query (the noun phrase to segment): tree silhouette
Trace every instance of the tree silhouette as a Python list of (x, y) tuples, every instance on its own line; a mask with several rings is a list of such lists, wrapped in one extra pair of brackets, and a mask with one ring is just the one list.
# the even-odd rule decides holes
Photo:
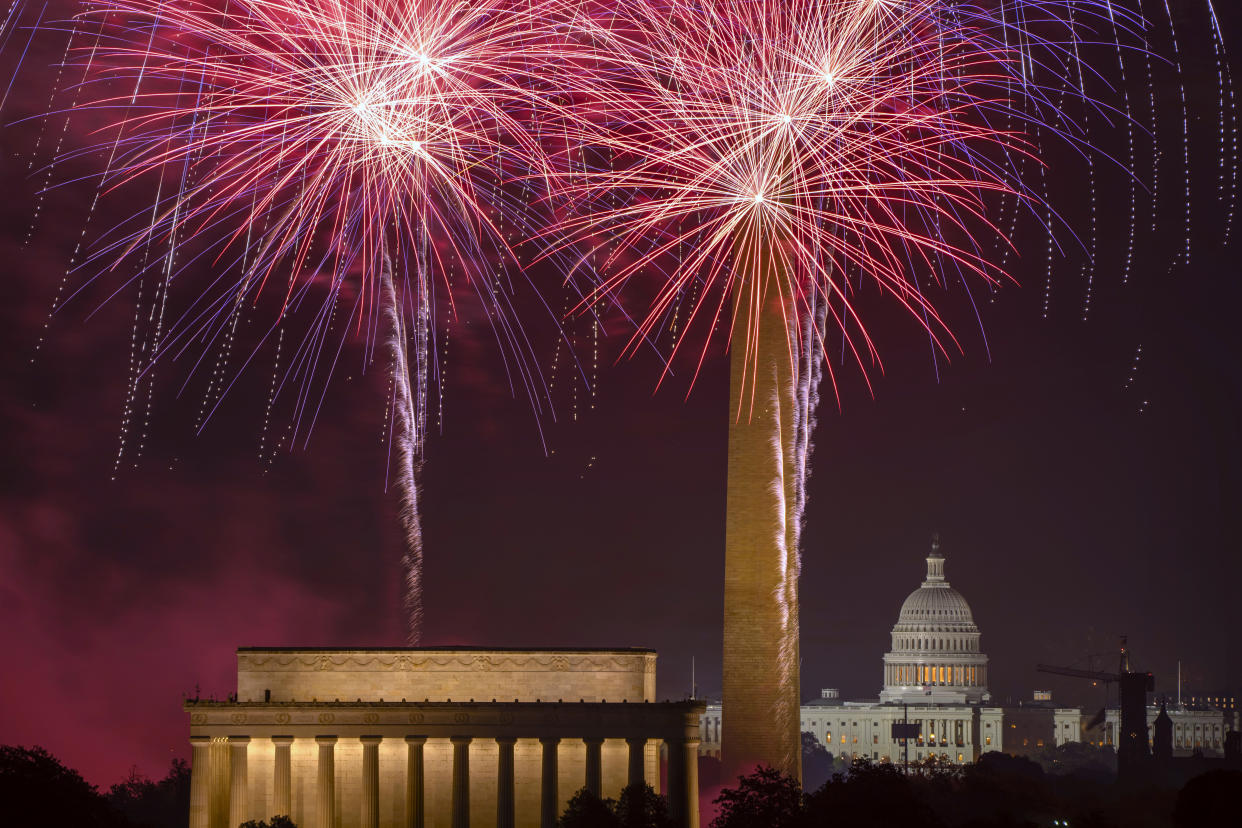
[(239, 828), (297, 828), (295, 823), (288, 815), (277, 815), (270, 818), (270, 822), (262, 820), (252, 820), (240, 824)]
[(569, 801), (566, 809), (557, 822), (558, 828), (620, 828), (621, 824), (615, 812), (616, 802), (611, 799), (602, 799), (596, 794), (584, 787), (577, 792)]
[(135, 828), (181, 828), (185, 825), (190, 802), (190, 766), (184, 759), (174, 759), (167, 776), (157, 783), (139, 773), (134, 768), (126, 781), (113, 785), (106, 797), (109, 803)]
[(0, 746), (0, 800), (3, 804), (4, 824), (26, 828), (118, 828), (127, 824), (125, 818), (110, 806), (107, 800), (76, 771), (67, 767), (41, 747)]
[(671, 828), (674, 824), (669, 816), (666, 797), (656, 793), (652, 787), (645, 783), (636, 783), (623, 789), (616, 807), (616, 814), (621, 828)]
[(719, 814), (711, 824), (712, 828), (794, 828), (803, 824), (803, 796), (800, 783), (795, 778), (785, 775), (770, 767), (761, 766), (753, 773), (739, 777), (737, 788), (725, 788), (714, 801), (720, 808)]

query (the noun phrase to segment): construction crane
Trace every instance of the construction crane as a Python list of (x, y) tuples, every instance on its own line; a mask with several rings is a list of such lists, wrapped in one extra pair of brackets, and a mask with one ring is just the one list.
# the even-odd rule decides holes
[(1142, 765), (1150, 756), (1147, 727), (1147, 693), (1154, 690), (1154, 678), (1152, 672), (1135, 672), (1131, 669), (1126, 637), (1121, 638), (1119, 670), (1115, 673), (1041, 664), (1036, 665), (1037, 672), (1086, 679), (1099, 683), (1117, 683), (1119, 687), (1120, 727), (1117, 751), (1119, 776), (1130, 776), (1135, 768)]

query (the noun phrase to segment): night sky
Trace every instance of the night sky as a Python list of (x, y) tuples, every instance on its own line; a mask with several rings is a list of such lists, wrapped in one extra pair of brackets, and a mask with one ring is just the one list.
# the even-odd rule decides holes
[[(1242, 327), (1235, 321), (1242, 298), (1236, 241), (1224, 247), (1214, 68), (1207, 39), (1187, 36), (1188, 88), (1192, 109), (1192, 242), (1189, 266), (1184, 261), (1180, 129), (1174, 85), (1158, 87), (1168, 107), (1156, 234), (1142, 196), (1134, 271), (1123, 286), (1129, 196), (1121, 176), (1099, 173), (1100, 252), (1086, 321), (1082, 251), (1055, 259), (1045, 318), (1044, 237), (1019, 233), (1015, 282), (993, 295), (974, 283), (981, 325), (960, 285), (938, 295), (964, 352), (934, 358), (924, 332), (871, 289), (860, 297), (885, 363), (869, 368), (872, 390), (838, 357), (840, 405), (826, 386), (816, 436), (801, 588), (803, 697), (837, 686), (845, 697), (874, 697), (881, 684), (881, 658), (901, 602), (922, 580), (932, 532), (939, 532), (949, 581), (968, 599), (983, 635), (996, 700), (1028, 698), (1035, 687), (1052, 687), (1056, 700), (1100, 706), (1100, 691), (1033, 672), (1036, 662), (1114, 667), (1118, 635), (1128, 634), (1136, 668), (1154, 671), (1158, 690), (1172, 693), (1179, 658), (1188, 690), (1242, 690), (1237, 603), (1242, 574)], [(270, 362), (247, 372), (198, 436), (201, 383), (177, 396), (191, 366), (171, 361), (158, 365), (148, 436), (136, 468), (128, 456), (113, 480), (136, 303), (105, 280), (47, 319), (93, 188), (69, 184), (50, 193), (27, 240), (39, 177), (26, 168), (35, 124), (4, 128), (0, 252), (6, 292), (0, 322), (0, 743), (41, 744), (99, 785), (118, 781), (131, 767), (161, 777), (172, 757), (189, 755), (182, 695), (224, 696), (234, 689), (236, 646), (387, 646), (403, 642), (396, 492), (385, 489), (387, 377), (383, 359), (362, 373), (363, 348), (349, 345), (308, 444), (260, 459)], [(530, 329), (558, 405), (540, 433), (524, 396), (512, 397), (486, 327), (466, 309), (451, 331), (442, 428), (429, 439), (424, 484), (427, 645), (640, 646), (659, 650), (659, 697), (687, 695), (694, 657), (701, 696), (719, 694), (728, 368), (719, 346), (691, 391), (685, 370), (655, 390), (659, 365), (649, 353), (617, 362), (626, 331), (618, 322), (601, 349), (595, 399), (556, 362), (550, 322), (530, 298)], [(1091, 209), (1082, 167), (1068, 157), (1050, 157), (1054, 196), (1069, 224), (1082, 229)], [(1239, 11), (1221, 4), (1235, 77), (1241, 77)], [(39, 107), (37, 84), (8, 104), (7, 123)], [(565, 302), (556, 278), (533, 274), (553, 308)], [(568, 324), (590, 373), (586, 322)], [(282, 433), (289, 416), (276, 413), (268, 433)], [(75, 126), (64, 141), (86, 140)]]

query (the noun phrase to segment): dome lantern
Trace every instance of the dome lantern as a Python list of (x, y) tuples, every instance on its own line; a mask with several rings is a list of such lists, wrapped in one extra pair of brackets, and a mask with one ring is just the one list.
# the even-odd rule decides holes
[(933, 535), (932, 550), (926, 559), (927, 565), (927, 574), (925, 584), (938, 583), (944, 583), (944, 557), (939, 550), (939, 538), (938, 533)]

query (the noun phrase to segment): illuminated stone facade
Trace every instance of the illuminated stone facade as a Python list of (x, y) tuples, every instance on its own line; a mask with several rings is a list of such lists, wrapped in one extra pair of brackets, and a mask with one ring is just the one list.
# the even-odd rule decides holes
[(585, 786), (613, 798), (628, 784), (644, 780), (658, 789), (660, 746), (666, 745), (669, 807), (680, 825), (698, 827), (698, 724), (702, 702), (655, 703), (655, 653), (648, 650), (506, 650), (407, 648), (333, 650), (295, 649), (244, 649), (238, 651), (238, 691), (235, 701), (186, 701), (193, 745), (190, 828), (235, 828), (240, 822), (288, 813), (301, 828), (407, 828), (489, 826), (504, 828), (550, 828), (573, 794)]
[[(932, 755), (943, 761), (956, 763), (973, 762), (984, 752), (1004, 749), (1003, 713), (1000, 708), (963, 705), (910, 704), (905, 712), (901, 704), (880, 704), (873, 701), (844, 701), (824, 698), (805, 703), (800, 708), (800, 730), (810, 733), (836, 757), (852, 760), (856, 758), (885, 762), (901, 762), (904, 757), (902, 742), (891, 738), (893, 724), (904, 720), (920, 725), (920, 737), (909, 742), (909, 760), (918, 762)], [(700, 751), (703, 755), (718, 756), (723, 720), (723, 707), (719, 704), (708, 704), (700, 723)]]

